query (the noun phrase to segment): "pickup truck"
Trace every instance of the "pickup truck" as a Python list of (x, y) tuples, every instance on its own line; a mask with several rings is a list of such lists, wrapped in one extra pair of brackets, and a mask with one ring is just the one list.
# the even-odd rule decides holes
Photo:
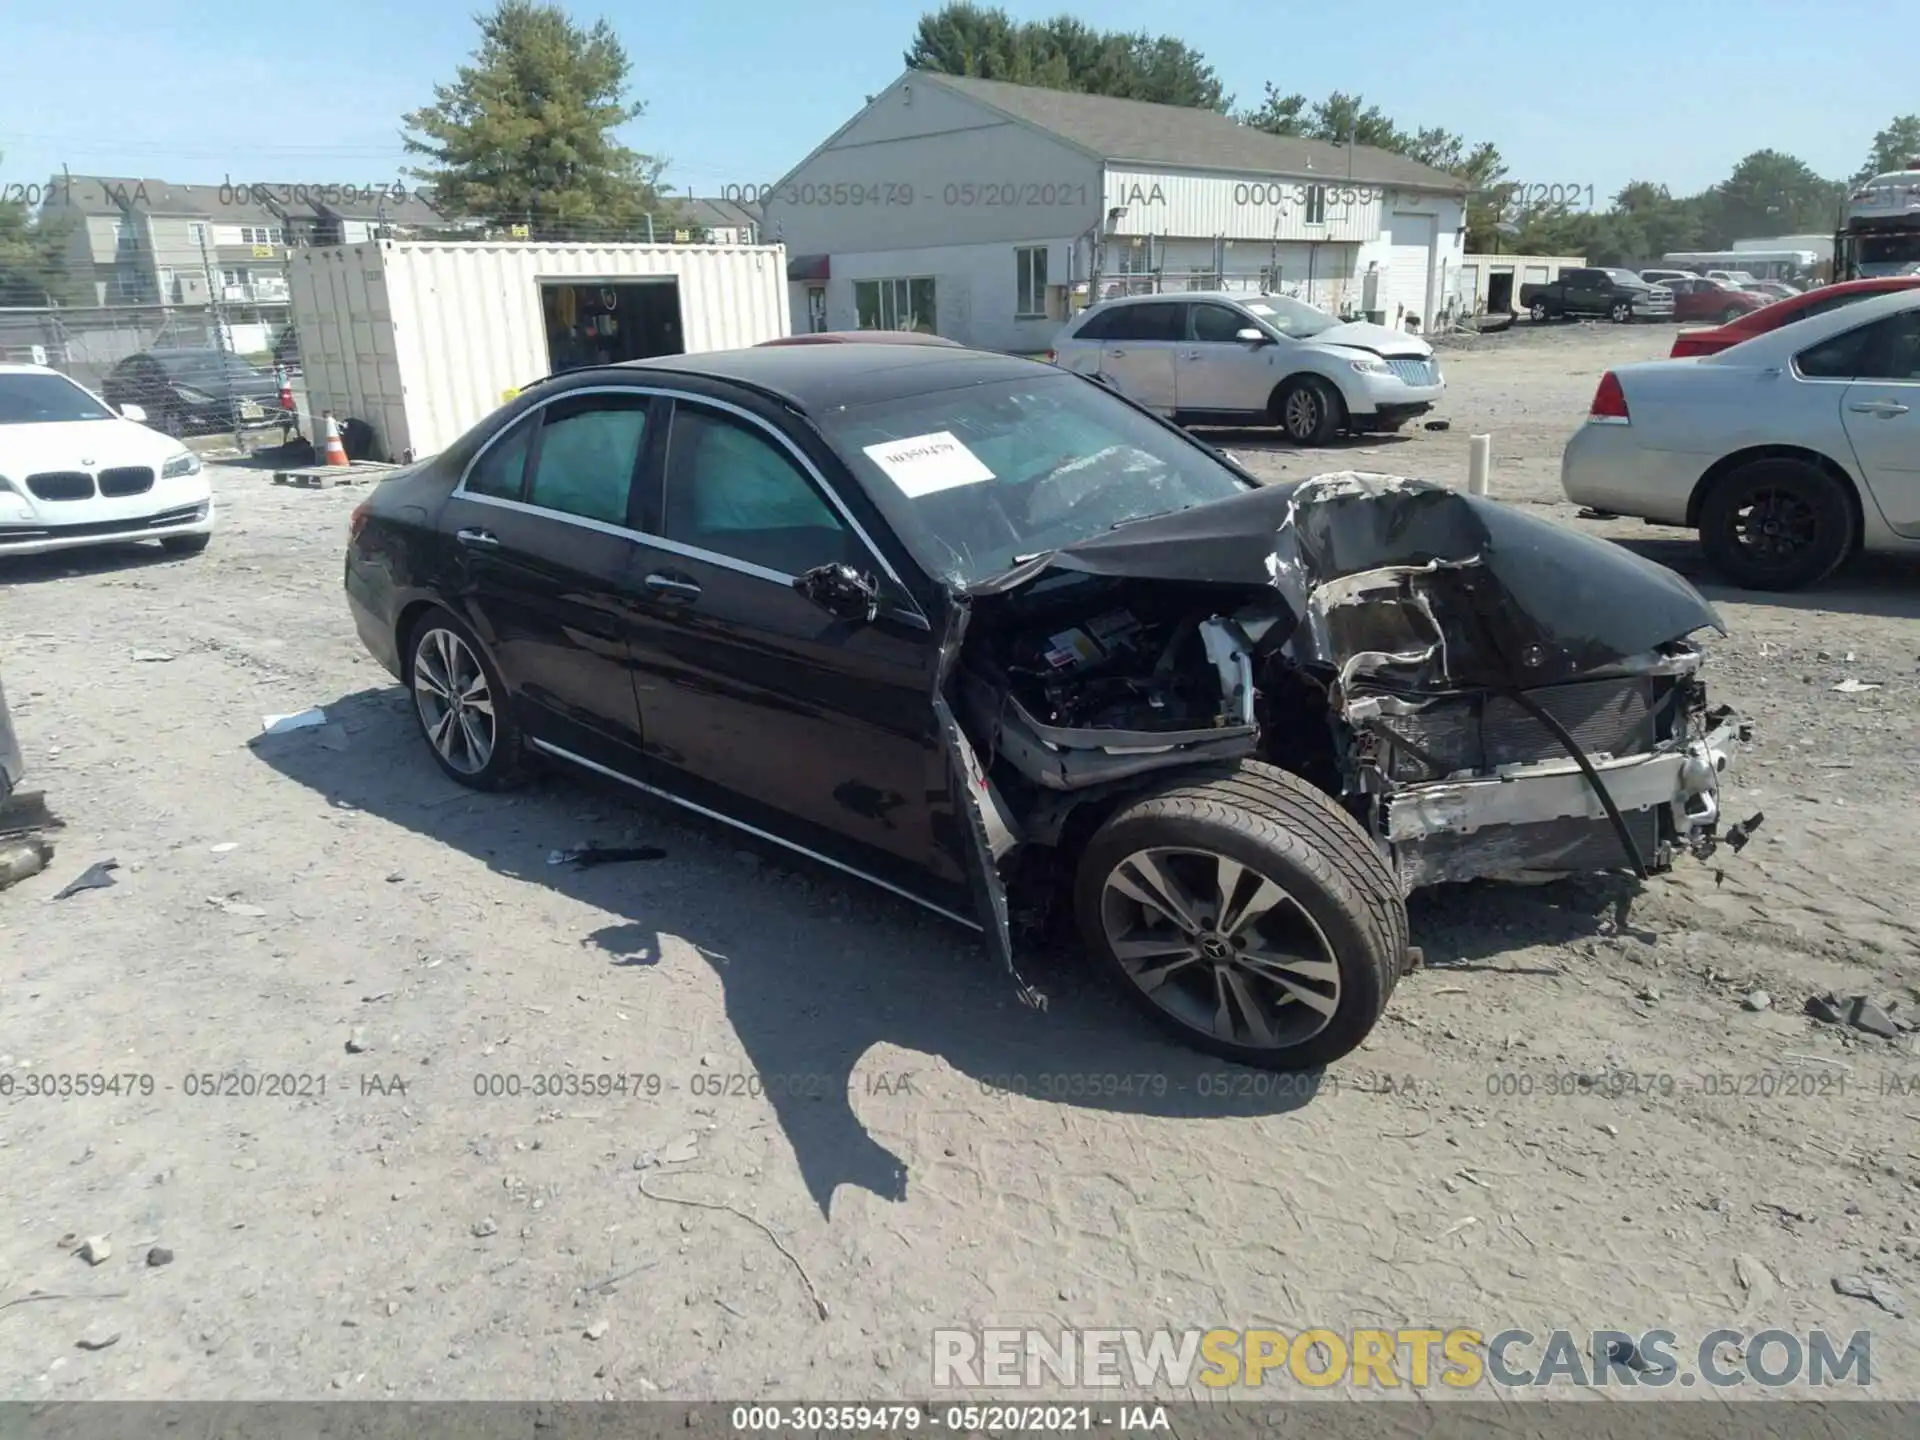
[(1583, 315), (1608, 317), (1617, 323), (1630, 323), (1636, 320), (1671, 319), (1675, 310), (1671, 293), (1663, 287), (1650, 285), (1630, 270), (1606, 268), (1576, 268), (1562, 271), (1556, 281), (1522, 285), (1519, 300), (1536, 322)]

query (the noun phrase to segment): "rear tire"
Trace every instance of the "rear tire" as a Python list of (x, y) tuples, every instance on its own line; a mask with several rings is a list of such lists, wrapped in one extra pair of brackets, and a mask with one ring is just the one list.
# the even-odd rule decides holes
[(1356, 821), (1308, 783), (1269, 764), (1249, 762), (1201, 769), (1124, 805), (1095, 833), (1080, 857), (1075, 882), (1075, 913), (1083, 942), (1096, 963), (1145, 1015), (1187, 1045), (1238, 1063), (1273, 1070), (1313, 1070), (1339, 1060), (1360, 1045), (1376, 1025), (1407, 961), (1409, 929), (1400, 888), (1382, 853)]
[(1274, 419), (1290, 441), (1299, 445), (1325, 446), (1333, 441), (1346, 417), (1344, 405), (1337, 391), (1326, 381), (1314, 376), (1300, 376), (1285, 382), (1275, 393), (1270, 403)]
[(1852, 506), (1839, 481), (1814, 465), (1788, 458), (1754, 461), (1722, 477), (1703, 500), (1699, 516), (1699, 538), (1707, 556), (1716, 569), (1741, 588), (1777, 591), (1796, 590), (1827, 578), (1845, 559), (1853, 547), (1855, 525)]
[(506, 790), (525, 781), (527, 769), (524, 737), (500, 672), (472, 630), (450, 611), (435, 605), (421, 614), (403, 641), (403, 680), (412, 698), (415, 719), (438, 765), (447, 776), (463, 786), (484, 791)]
[(1529, 306), (1529, 319), (1535, 323), (1544, 323), (1553, 318), (1553, 314), (1547, 305), (1543, 302), (1536, 301)]

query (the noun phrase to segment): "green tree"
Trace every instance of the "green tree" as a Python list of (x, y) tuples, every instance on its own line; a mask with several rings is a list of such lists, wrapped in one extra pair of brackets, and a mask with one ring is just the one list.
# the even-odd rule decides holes
[(1611, 213), (1636, 221), (1645, 247), (1642, 253), (1631, 258), (1652, 262), (1669, 253), (1703, 249), (1704, 220), (1701, 202), (1696, 198), (1675, 198), (1666, 186), (1649, 181), (1634, 181), (1623, 187), (1612, 200)]
[(1042, 22), (1016, 22), (1004, 10), (971, 3), (953, 3), (921, 17), (904, 59), (908, 68), (1224, 112), (1232, 107), (1213, 69), (1198, 52), (1173, 36), (1098, 30), (1067, 14)]
[(441, 213), (507, 227), (524, 224), (535, 238), (631, 238), (643, 232), (649, 215), (670, 232), (678, 216), (659, 182), (666, 162), (620, 145), (611, 132), (644, 114), (644, 104), (627, 98), (630, 61), (606, 20), (577, 26), (559, 5), (527, 0), (501, 0), (490, 14), (476, 16), (482, 42), (453, 82), (436, 86), (434, 103), (405, 115), (405, 148), (429, 162), (412, 173), (433, 188)]
[(1874, 137), (1868, 159), (1851, 178), (1853, 184), (1860, 184), (1880, 174), (1908, 168), (1920, 155), (1920, 114), (1909, 114), (1895, 118)]
[(1722, 248), (1737, 240), (1779, 234), (1832, 230), (1845, 197), (1845, 186), (1822, 178), (1799, 159), (1771, 149), (1753, 152), (1741, 160), (1728, 177), (1699, 198), (1708, 248)]
[(92, 303), (84, 282), (74, 277), (69, 261), (69, 247), (74, 231), (74, 222), (59, 214), (35, 213), (24, 200), (0, 201), (0, 305), (29, 307), (53, 304), (69, 305)]

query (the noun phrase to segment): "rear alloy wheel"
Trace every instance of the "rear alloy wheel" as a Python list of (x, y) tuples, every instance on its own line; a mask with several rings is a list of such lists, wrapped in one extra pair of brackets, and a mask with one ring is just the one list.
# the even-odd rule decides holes
[(1840, 565), (1852, 548), (1854, 527), (1852, 508), (1839, 482), (1818, 467), (1797, 460), (1775, 459), (1752, 462), (1723, 477), (1707, 496), (1700, 510), (1699, 533), (1702, 546), (1713, 566), (1742, 588), (1780, 591), (1798, 589), (1824, 579)]
[(1324, 381), (1311, 376), (1297, 378), (1286, 383), (1275, 396), (1273, 406), (1277, 421), (1289, 440), (1298, 445), (1324, 446), (1332, 442), (1340, 426), (1343, 408), (1338, 394)]
[(421, 730), (442, 770), (462, 785), (487, 791), (505, 788), (521, 778), (521, 734), (497, 670), (472, 632), (449, 612), (435, 608), (414, 627), (405, 675)]
[(1614, 323), (1632, 323), (1634, 318), (1632, 306), (1629, 302), (1622, 301), (1614, 304), (1611, 309), (1611, 318)]
[(1307, 783), (1270, 765), (1249, 761), (1235, 767), (1214, 767), (1125, 805), (1095, 834), (1082, 855), (1076, 879), (1076, 912), (1083, 943), (1141, 1011), (1187, 1044), (1238, 1063), (1274, 1070), (1314, 1070), (1347, 1055), (1365, 1039), (1383, 1011), (1407, 955), (1406, 917), (1399, 888), (1378, 849), (1354, 820)]
[(1535, 301), (1529, 308), (1529, 319), (1535, 323), (1543, 323), (1552, 318), (1550, 310), (1544, 303)]

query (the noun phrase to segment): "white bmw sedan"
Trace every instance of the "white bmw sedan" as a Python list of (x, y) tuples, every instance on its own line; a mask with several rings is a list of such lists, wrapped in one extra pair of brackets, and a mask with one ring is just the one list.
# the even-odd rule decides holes
[(137, 423), (146, 417), (135, 405), (117, 412), (100, 398), (56, 370), (40, 366), (0, 364), (0, 558), (154, 538), (169, 552), (196, 554), (208, 545), (216, 516), (210, 485), (198, 458), (180, 442)]
[(1731, 582), (1752, 589), (1787, 590), (1818, 582), (1858, 550), (1920, 552), (1920, 293), (1909, 290), (1866, 299), (1780, 327), (1710, 356), (1625, 365), (1602, 376), (1587, 422), (1566, 445), (1560, 474), (1566, 498), (1595, 512), (1697, 529), (1707, 558)]

